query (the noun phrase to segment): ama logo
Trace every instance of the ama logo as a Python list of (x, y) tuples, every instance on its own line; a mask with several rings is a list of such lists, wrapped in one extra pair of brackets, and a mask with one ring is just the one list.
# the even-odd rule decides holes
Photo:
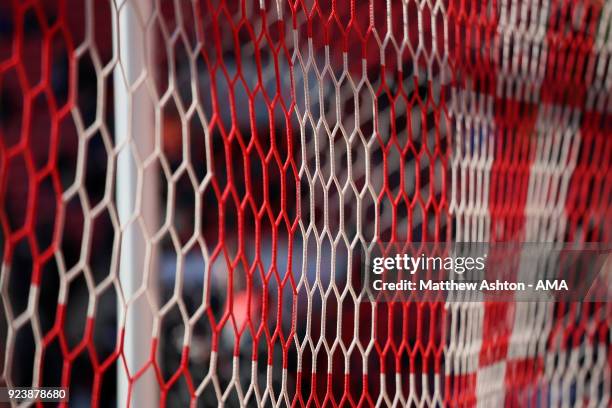
[(565, 280), (539, 280), (536, 286), (536, 290), (550, 290), (554, 291), (565, 290), (569, 290), (567, 284)]

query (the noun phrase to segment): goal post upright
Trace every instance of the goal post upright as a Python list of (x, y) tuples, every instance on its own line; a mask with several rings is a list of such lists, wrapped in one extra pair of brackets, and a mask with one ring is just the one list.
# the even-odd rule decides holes
[[(153, 225), (158, 216), (157, 176), (155, 171), (148, 171), (146, 181), (140, 167), (145, 159), (141, 152), (153, 152), (155, 148), (154, 105), (150, 99), (132, 89), (136, 81), (140, 81), (143, 69), (150, 78), (154, 65), (150, 54), (153, 50), (147, 36), (146, 16), (150, 15), (152, 4), (149, 0), (114, 0), (115, 6), (113, 17), (113, 46), (117, 61), (114, 73), (114, 94), (115, 140), (118, 151), (116, 175), (116, 202), (121, 232), (119, 275), (123, 296), (117, 303), (118, 310), (117, 317), (118, 333), (123, 336), (122, 352), (129, 371), (129, 378), (121, 357), (117, 365), (117, 406), (155, 406), (159, 400), (158, 388), (153, 370), (149, 367), (138, 380), (138, 390), (134, 389), (131, 379), (151, 359), (151, 341), (153, 321), (144, 317), (151, 314), (146, 301), (128, 302), (135, 297), (147, 297), (149, 301), (157, 301), (156, 281), (157, 273), (157, 263), (150, 251), (146, 262), (148, 240), (142, 240), (136, 232), (140, 218), (145, 225)], [(144, 281), (148, 272), (148, 284)], [(145, 87), (146, 78), (140, 86)]]

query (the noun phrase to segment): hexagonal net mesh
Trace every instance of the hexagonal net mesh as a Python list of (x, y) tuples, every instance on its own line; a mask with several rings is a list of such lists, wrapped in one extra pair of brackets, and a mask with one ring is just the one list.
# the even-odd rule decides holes
[(74, 406), (148, 406), (141, 401), (172, 405), (219, 406), (485, 406), (610, 405), (610, 303), (368, 302), (356, 281), (360, 268), (357, 254), (377, 242), (611, 242), (612, 234), (611, 2), (598, 0), (333, 0), (189, 1), (103, 0), (15, 1), (0, 4), (0, 242), (2, 247), (0, 345), (3, 352), (0, 383), (11, 386), (67, 386)]

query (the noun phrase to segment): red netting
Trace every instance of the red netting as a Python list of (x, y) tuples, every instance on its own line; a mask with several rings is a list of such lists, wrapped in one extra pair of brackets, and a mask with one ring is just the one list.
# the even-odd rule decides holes
[[(451, 406), (608, 405), (610, 397), (610, 303), (390, 302), (368, 302), (358, 284), (363, 253), (378, 243), (469, 242), (611, 242), (612, 233), (611, 2), (566, 0), (248, 1), (11, 1), (0, 5), (0, 213), (2, 251), (0, 349), (4, 350), (0, 383), (12, 386), (67, 386), (74, 405), (136, 405), (159, 395), (161, 405)], [(134, 73), (126, 60), (139, 57), (148, 62)], [(139, 132), (144, 116), (151, 132)], [(127, 190), (116, 187), (128, 179), (134, 181)], [(135, 278), (134, 291), (125, 281), (131, 273)], [(125, 213), (120, 205), (123, 198), (132, 204)], [(139, 258), (128, 264), (128, 252)]]

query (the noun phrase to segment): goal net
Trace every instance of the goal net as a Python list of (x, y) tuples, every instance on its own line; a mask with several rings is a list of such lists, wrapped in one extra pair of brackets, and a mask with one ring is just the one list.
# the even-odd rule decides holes
[(604, 0), (154, 0), (14, 1), (0, 4), (0, 302), (0, 387), (67, 387), (73, 406), (410, 406), (610, 406), (612, 357), (610, 353), (612, 309), (609, 302), (521, 302), (439, 298), (381, 302), (368, 298), (360, 281), (364, 253), (383, 243), (612, 243), (612, 2)]

